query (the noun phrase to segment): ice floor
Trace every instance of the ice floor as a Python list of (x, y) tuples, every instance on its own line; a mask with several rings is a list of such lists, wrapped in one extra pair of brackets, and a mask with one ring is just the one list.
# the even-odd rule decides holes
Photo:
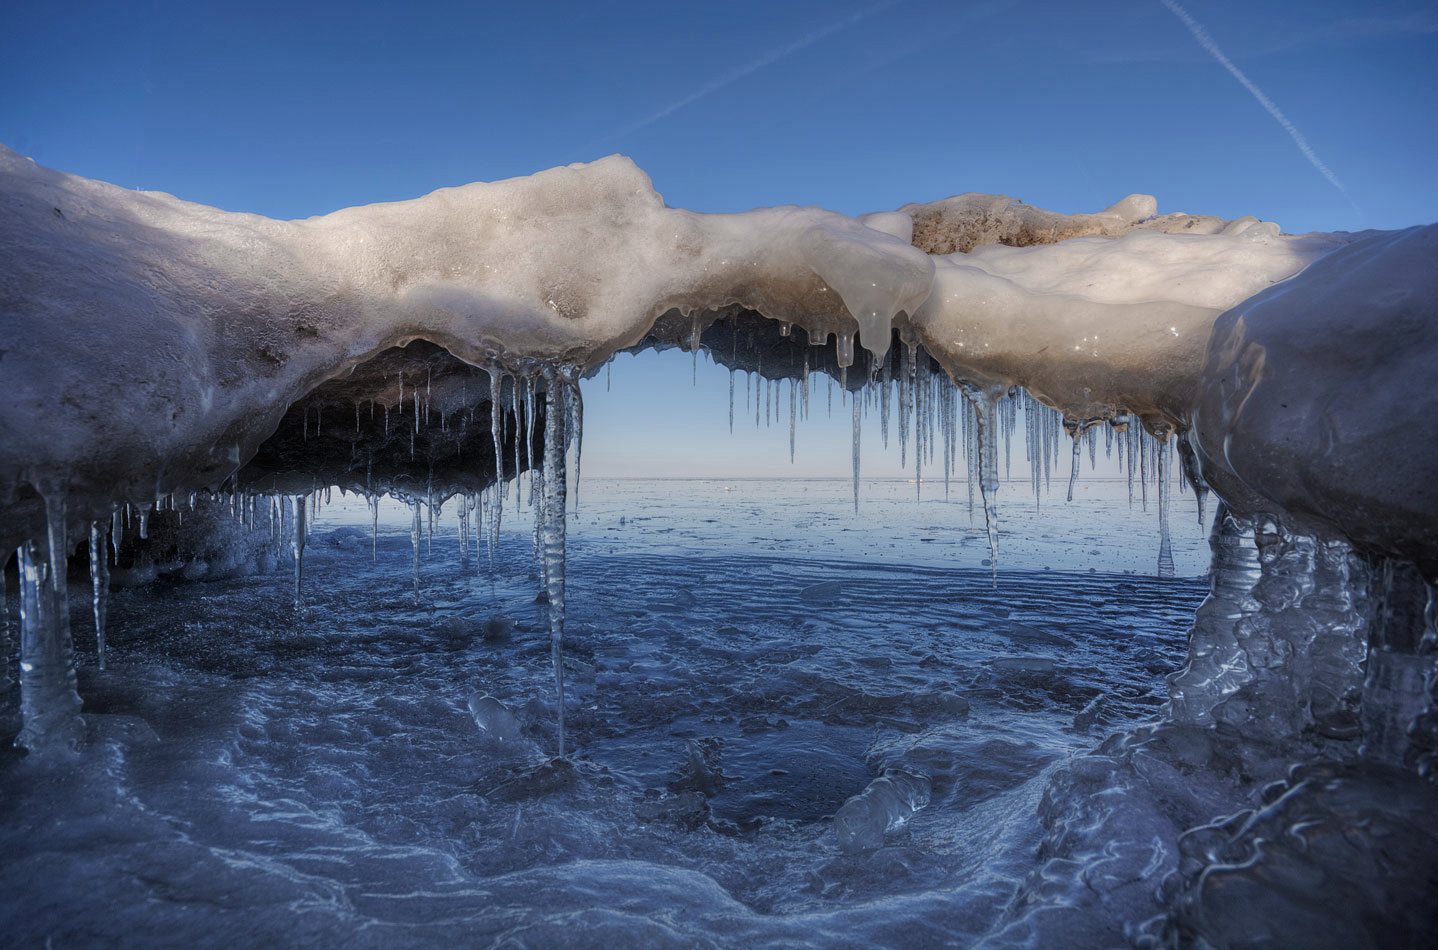
[[(974, 943), (1002, 919), (1016, 883), (1035, 866), (1037, 804), (1055, 764), (1113, 731), (1155, 714), (1165, 697), (1163, 676), (1179, 667), (1208, 552), (1190, 495), (1174, 496), (1176, 580), (1155, 579), (1156, 512), (1129, 508), (1123, 483), (1090, 483), (1073, 505), (1051, 500), (1037, 517), (1023, 482), (1005, 486), (999, 586), (993, 587), (980, 511), (970, 523), (965, 492), (894, 482), (867, 482), (859, 516), (853, 515), (849, 482), (586, 482), (571, 529), (566, 653), (570, 763), (555, 764), (550, 649), (530, 551), (531, 513), (510, 508), (492, 569), (483, 550), (462, 556), (448, 508), (424, 550), (418, 602), (413, 594), (407, 509), (386, 507), (373, 560), (365, 506), (333, 504), (314, 527), (306, 555), (306, 615), (293, 615), (287, 574), (115, 592), (111, 602), (109, 669), (97, 671), (79, 600), (73, 610), (90, 744), (71, 760), (38, 764), (7, 748), (0, 755), (0, 927), (10, 945), (99, 946), (936, 946)], [(928, 776), (933, 800), (874, 852), (842, 853), (828, 817), (889, 766)], [(512, 710), (519, 733), (503, 740), (482, 733), (466, 703), (486, 693)]]

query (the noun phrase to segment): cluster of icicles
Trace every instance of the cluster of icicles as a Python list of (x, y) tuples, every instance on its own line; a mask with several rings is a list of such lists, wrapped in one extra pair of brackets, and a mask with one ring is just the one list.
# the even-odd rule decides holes
[[(856, 391), (847, 388), (847, 370), (853, 359), (845, 360), (840, 339), (840, 381), (829, 375), (825, 411), (832, 416), (836, 387), (852, 418), (852, 477), (854, 510), (859, 512), (862, 432), (866, 417), (878, 415), (883, 446), (888, 450), (892, 430), (897, 428), (901, 465), (913, 464), (916, 499), (922, 496), (925, 472), (941, 466), (945, 501), (962, 464), (970, 517), (977, 497), (983, 508), (993, 571), (997, 583), (998, 523), (994, 496), (999, 488), (999, 439), (1002, 443), (1004, 481), (1012, 477), (1013, 442), (1023, 410), (1025, 446), (1035, 507), (1040, 508), (1061, 457), (1061, 436), (1068, 436), (1072, 448), (1066, 501), (1073, 502), (1085, 448), (1091, 471), (1095, 469), (1101, 430), (1106, 459), (1116, 459), (1126, 477), (1130, 507), (1137, 499), (1146, 512), (1151, 484), (1156, 490), (1160, 526), (1159, 577), (1173, 576), (1169, 519), (1171, 474), (1175, 449), (1188, 435), (1167, 429), (1154, 436), (1126, 411), (1106, 419), (1074, 422), (1017, 387), (995, 393), (953, 382), (946, 374), (934, 371), (930, 357), (917, 345), (904, 346), (897, 374), (887, 361), (871, 368), (866, 384)], [(745, 375), (745, 412), (753, 411), (756, 426), (782, 422), (787, 402), (791, 463), (795, 457), (797, 424), (811, 412), (811, 367), (806, 355), (798, 378), (765, 379), (761, 370)], [(1201, 525), (1206, 487), (1190, 465), (1179, 466), (1179, 489), (1195, 491)], [(729, 370), (729, 428), (733, 432), (736, 407), (736, 370)]]
[[(919, 347), (908, 346), (895, 373), (886, 362), (856, 391), (828, 376), (827, 412), (833, 414), (836, 388), (841, 406), (847, 401), (853, 428), (852, 476), (855, 511), (859, 509), (861, 431), (866, 416), (877, 415), (886, 449), (895, 429), (904, 465), (912, 459), (917, 498), (922, 494), (924, 471), (942, 470), (945, 498), (962, 467), (971, 516), (976, 497), (984, 512), (994, 579), (997, 584), (998, 526), (995, 496), (999, 487), (1000, 441), (1005, 479), (1011, 472), (1021, 410), (1035, 506), (1040, 505), (1061, 460), (1063, 435), (1071, 439), (1068, 499), (1072, 502), (1085, 448), (1091, 470), (1095, 466), (1101, 428), (1105, 452), (1127, 472), (1129, 499), (1148, 507), (1150, 488), (1156, 488), (1160, 527), (1159, 576), (1173, 575), (1169, 541), (1170, 478), (1175, 443), (1184, 437), (1168, 431), (1153, 436), (1122, 412), (1109, 419), (1076, 424), (1017, 388), (995, 393), (953, 383)], [(583, 420), (579, 369), (565, 365), (544, 365), (503, 384), (504, 373), (491, 368), (491, 433), (499, 477), (480, 493), (404, 495), (412, 511), (413, 585), (420, 598), (422, 547), (432, 548), (435, 523), (447, 501), (457, 497), (458, 534), (462, 564), (474, 549), (476, 565), (493, 564), (504, 510), (512, 491), (516, 513), (531, 509), (534, 564), (545, 589), (556, 695), (558, 755), (566, 755), (562, 650), (565, 621), (565, 565), (569, 451), (574, 450), (576, 508)], [(19, 546), (22, 731), (16, 743), (32, 750), (77, 742), (81, 730), (67, 602), (66, 561), (72, 546), (66, 536), (65, 493), (44, 490), (46, 533)], [(293, 594), (296, 613), (303, 615), (303, 559), (309, 525), (332, 496), (330, 487), (302, 494), (278, 496), (227, 490), (205, 496), (249, 531), (267, 529), (276, 548), (288, 543), (294, 570)], [(117, 506), (110, 519), (89, 525), (89, 563), (98, 666), (105, 667), (105, 626), (112, 559), (116, 564), (127, 530), (147, 539), (151, 506)], [(807, 360), (799, 378), (769, 379), (754, 371), (745, 382), (745, 411), (754, 413), (755, 425), (781, 423), (787, 406), (792, 461), (798, 421), (808, 418), (816, 399)], [(542, 460), (528, 458), (541, 403), (544, 453)], [(371, 557), (376, 557), (380, 493), (366, 492), (375, 526)], [(499, 461), (509, 440), (514, 444), (512, 489)], [(1202, 484), (1180, 465), (1180, 485), (1198, 493), (1202, 520)], [(152, 506), (183, 518), (183, 507), (169, 494)], [(736, 372), (730, 370), (730, 431), (737, 407)], [(9, 642), (8, 615), (0, 601), (1, 635)], [(426, 417), (415, 391), (415, 431)], [(187, 506), (193, 511), (198, 496), (191, 493)], [(489, 557), (478, 557), (482, 539)]]

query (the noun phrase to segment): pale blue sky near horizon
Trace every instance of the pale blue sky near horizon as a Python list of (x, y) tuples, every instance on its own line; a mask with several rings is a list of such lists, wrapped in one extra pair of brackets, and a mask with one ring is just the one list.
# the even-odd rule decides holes
[[(670, 204), (710, 212), (792, 202), (854, 214), (969, 191), (1002, 193), (1063, 212), (1096, 211), (1133, 192), (1156, 194), (1162, 211), (1260, 216), (1293, 231), (1398, 227), (1438, 220), (1438, 7), (1424, 2), (1187, 0), (1181, 6), (1254, 87), (1245, 88), (1162, 0), (816, 2), (460, 4), (323, 3), (156, 3), (11, 4), (0, 18), (0, 141), (54, 168), (235, 210), (293, 219), (365, 202), (412, 197), (442, 186), (508, 177), (619, 152), (635, 158)], [(672, 352), (617, 358), (611, 392), (601, 377), (586, 384), (585, 472), (592, 475), (845, 475), (850, 462), (848, 412), (818, 413), (800, 428), (797, 464), (790, 464), (787, 427), (728, 430), (728, 373), (703, 361), (695, 384), (689, 355)], [(866, 434), (865, 473), (900, 476), (897, 453), (881, 453), (871, 424)], [(1254, 89), (1292, 124), (1285, 130)]]

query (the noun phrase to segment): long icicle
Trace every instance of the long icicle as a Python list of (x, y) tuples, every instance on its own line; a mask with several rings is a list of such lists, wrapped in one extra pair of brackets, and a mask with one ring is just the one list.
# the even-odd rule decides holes
[(861, 430), (861, 423), (862, 415), (860, 399), (856, 396), (852, 401), (852, 455), (853, 499), (855, 515), (858, 515), (860, 488)]
[(546, 404), (543, 494), (543, 556), (557, 712), (558, 756), (563, 759), (566, 754), (564, 688), (562, 653), (565, 617), (566, 495), (566, 425), (568, 418), (565, 381), (557, 368), (550, 367), (546, 374)]
[(421, 559), (420, 551), (423, 531), (419, 502), (417, 498), (411, 500), (412, 518), (411, 534), (412, 546), (412, 569), (413, 591), (416, 602), (420, 601)]
[(1156, 442), (1160, 541), (1157, 572), (1158, 576), (1166, 578), (1175, 576), (1175, 567), (1172, 555), (1169, 516), (1171, 488), (1170, 483), (1172, 440), (1167, 433), (1163, 433)]
[(107, 557), (105, 533), (99, 521), (91, 523), (89, 539), (89, 549), (90, 571), (92, 586), (92, 610), (96, 633), (97, 664), (100, 669), (106, 669), (106, 646), (105, 631), (108, 603), (110, 577)]
[(989, 394), (976, 390), (971, 393), (965, 390), (975, 409), (976, 439), (980, 493), (985, 517), (985, 523), (990, 553), (990, 564), (994, 588), (997, 584), (998, 546), (998, 526), (995, 494), (999, 487), (997, 472), (997, 440), (995, 412), (996, 399)]
[(0, 696), (7, 695), (14, 681), (11, 666), (12, 638), (10, 616), (6, 586), (3, 575), (0, 573)]
[(582, 467), (583, 428), (584, 408), (579, 376), (575, 374), (569, 384), (570, 388), (569, 396), (570, 410), (566, 432), (567, 438), (574, 442), (574, 476), (573, 488), (574, 510), (577, 515), (579, 508), (579, 491)]
[(1073, 502), (1079, 474), (1083, 427), (1079, 426), (1074, 429), (1073, 437), (1072, 458), (1070, 477), (1067, 494), (1067, 502)]
[(43, 491), (47, 526), (45, 546), (28, 539), (18, 550), (21, 637), (20, 657), (22, 729), (15, 743), (34, 753), (53, 746), (73, 746), (83, 733), (83, 722), (78, 714), (82, 704), (77, 691), (69, 622), (66, 578), (65, 499), (60, 490)]
[(292, 500), (293, 509), (291, 551), (294, 564), (293, 597), (294, 610), (299, 614), (303, 609), (302, 593), (303, 573), (303, 556), (306, 538), (307, 496), (297, 494)]

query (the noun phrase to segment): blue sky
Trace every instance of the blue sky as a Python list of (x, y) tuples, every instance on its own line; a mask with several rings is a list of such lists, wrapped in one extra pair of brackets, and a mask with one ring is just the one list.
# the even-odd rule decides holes
[[(1326, 179), (1269, 111), (1214, 58), (1161, 0), (1070, 2), (907, 0), (888, 2), (728, 2), (720, 3), (136, 3), (7, 5), (0, 34), (0, 140), (55, 168), (232, 209), (298, 218), (358, 203), (416, 196), (439, 186), (507, 177), (620, 151), (635, 158), (670, 204), (713, 212), (792, 202), (857, 213), (969, 191), (1002, 193), (1065, 212), (1097, 210), (1132, 192), (1154, 193), (1162, 210), (1259, 216), (1293, 230), (1395, 227), (1438, 220), (1438, 9), (1426, 2), (1188, 0), (1183, 5), (1239, 71), (1285, 116), (1348, 194)], [(619, 359), (611, 392), (600, 382), (588, 384), (585, 470), (590, 474), (842, 475), (848, 471), (848, 420), (820, 415), (801, 430), (799, 464), (790, 466), (787, 429), (727, 433), (728, 374), (706, 364), (693, 385), (688, 355), (672, 353)], [(901, 474), (874, 444), (865, 447), (868, 473)]]

